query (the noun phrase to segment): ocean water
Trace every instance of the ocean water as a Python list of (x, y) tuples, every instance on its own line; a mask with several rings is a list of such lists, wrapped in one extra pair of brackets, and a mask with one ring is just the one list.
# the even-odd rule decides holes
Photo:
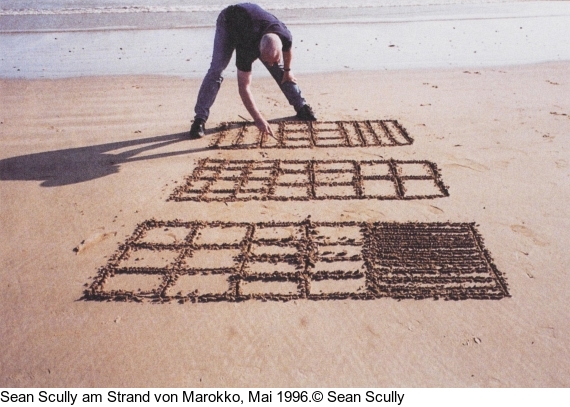
[[(0, 15), (64, 14), (83, 13), (126, 13), (149, 12), (184, 12), (207, 11), (218, 11), (230, 4), (235, 3), (216, 0), (40, 0), (3, 0), (0, 4)], [(301, 9), (353, 8), (368, 7), (426, 6), (432, 5), (510, 3), (514, 0), (264, 0), (256, 2), (268, 10)], [(517, 0), (520, 2), (537, 0)]]
[[(570, 1), (437, 0), (267, 0), (258, 2), (286, 23), (292, 32), (294, 40), (294, 70), (297, 74), (336, 71), (501, 66), (556, 61), (570, 61)], [(211, 57), (215, 23), (218, 12), (230, 3), (214, 0), (0, 0), (0, 78), (56, 78), (84, 76), (142, 74), (200, 77), (207, 71)], [(254, 74), (268, 76), (260, 64), (254, 64)], [(233, 61), (228, 68), (227, 75), (235, 72)]]
[[(214, 25), (218, 12), (233, 2), (226, 2), (218, 0), (0, 0), (0, 32), (79, 31), (109, 29), (149, 29), (205, 27)], [(308, 24), (354, 22), (379, 22), (389, 19), (410, 19), (427, 18), (431, 15), (438, 15), (447, 10), (446, 6), (459, 5), (466, 6), (465, 12), (472, 15), (478, 12), (484, 12), (486, 5), (492, 4), (497, 5), (514, 3), (510, 0), (264, 0), (257, 3), (285, 20), (290, 24)], [(521, 3), (536, 3), (539, 10), (541, 1), (517, 0)]]

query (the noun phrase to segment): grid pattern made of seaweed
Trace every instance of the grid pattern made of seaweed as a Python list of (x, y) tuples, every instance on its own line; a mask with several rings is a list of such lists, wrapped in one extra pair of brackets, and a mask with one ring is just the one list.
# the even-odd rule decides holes
[(435, 163), (427, 161), (372, 160), (366, 161), (346, 160), (229, 160), (204, 158), (200, 160), (190, 176), (186, 177), (184, 183), (173, 191), (168, 200), (181, 201), (223, 202), (256, 200), (301, 201), (334, 199), (338, 200), (351, 199), (400, 200), (429, 199), (449, 196), (448, 190), (441, 178), (440, 172)]
[(499, 299), (509, 295), (506, 281), (496, 267), (474, 225), (470, 223), (412, 223), (316, 222), (307, 219), (302, 222), (273, 222), (259, 223), (159, 221), (151, 220), (142, 223), (109, 260), (85, 292), (84, 298), (90, 300), (181, 302), (242, 301), (251, 299), (285, 301), (300, 299), (318, 300), (395, 298), (400, 299)]
[(404, 127), (396, 120), (367, 120), (363, 121), (327, 121), (323, 122), (297, 121), (282, 121), (271, 124), (276, 128), (275, 137), (260, 133), (252, 122), (223, 122), (210, 144), (210, 148), (231, 149), (279, 148), (296, 149), (294, 148), (369, 147), (373, 146), (384, 147), (411, 145), (413, 141)]

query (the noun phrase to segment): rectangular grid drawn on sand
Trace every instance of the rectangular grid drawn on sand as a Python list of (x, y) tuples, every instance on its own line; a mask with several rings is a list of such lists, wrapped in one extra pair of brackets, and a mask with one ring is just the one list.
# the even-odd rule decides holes
[(436, 164), (427, 161), (372, 160), (368, 161), (346, 160), (226, 160), (205, 158), (199, 161), (192, 174), (186, 178), (183, 184), (174, 190), (169, 199), (175, 201), (188, 201), (221, 202), (259, 200), (300, 201), (336, 199), (336, 200), (357, 199), (395, 200), (430, 199), (449, 196), (447, 188), (443, 182)]
[(214, 137), (210, 145), (211, 148), (227, 149), (285, 148), (346, 147), (364, 147), (377, 146), (381, 147), (410, 145), (414, 142), (404, 127), (399, 124), (397, 120), (368, 120), (364, 121), (327, 121), (323, 122), (295, 121), (284, 121), (272, 123), (275, 132), (275, 137), (261, 134), (252, 122), (233, 122), (223, 123)]
[(109, 260), (85, 292), (84, 299), (97, 300), (171, 302), (243, 301), (253, 299), (286, 301), (296, 299), (318, 300), (395, 298), (400, 299), (499, 299), (510, 296), (505, 280), (494, 264), (473, 223), (412, 223), (316, 222), (307, 219), (301, 222), (242, 223), (218, 222), (147, 221), (139, 225), (134, 232)]

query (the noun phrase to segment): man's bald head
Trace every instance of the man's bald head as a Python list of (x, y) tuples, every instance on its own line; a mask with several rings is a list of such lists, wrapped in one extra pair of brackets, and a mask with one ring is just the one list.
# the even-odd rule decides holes
[(263, 36), (260, 42), (260, 59), (265, 63), (271, 66), (275, 65), (281, 61), (282, 53), (282, 42), (279, 36), (272, 33), (270, 33)]

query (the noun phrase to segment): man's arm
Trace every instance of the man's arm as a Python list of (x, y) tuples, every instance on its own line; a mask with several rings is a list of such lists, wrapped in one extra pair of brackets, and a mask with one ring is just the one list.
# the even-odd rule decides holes
[(292, 55), (292, 51), (291, 49), (288, 51), (283, 51), (283, 60), (285, 72), (282, 80), (281, 83), (291, 82), (296, 83), (296, 80), (293, 75), (290, 69), (291, 69)]
[(238, 69), (237, 73), (239, 93), (243, 103), (246, 108), (254, 120), (255, 124), (262, 133), (268, 133), (274, 137), (272, 130), (268, 122), (263, 117), (256, 105), (250, 88), (252, 76), (252, 72), (245, 72)]

